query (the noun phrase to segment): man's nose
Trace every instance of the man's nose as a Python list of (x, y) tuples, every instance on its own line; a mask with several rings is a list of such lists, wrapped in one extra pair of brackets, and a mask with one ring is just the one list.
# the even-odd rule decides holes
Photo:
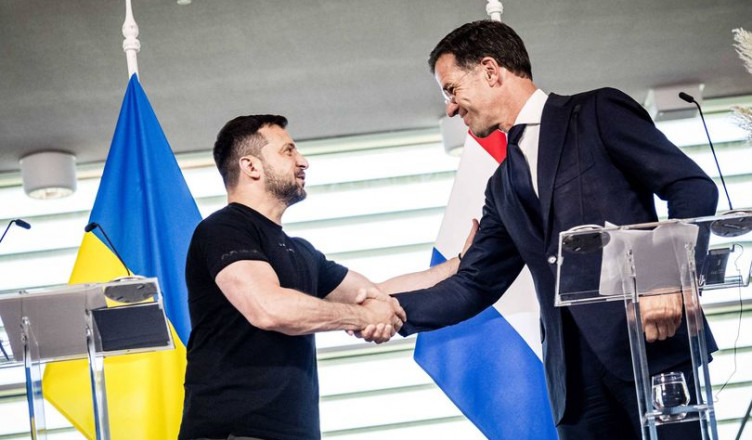
[(446, 103), (445, 108), (446, 113), (448, 117), (453, 117), (458, 114), (459, 107), (455, 102), (451, 101), (450, 101)]
[(309, 166), (309, 164), (306, 158), (299, 153), (298, 154), (298, 158), (297, 163), (299, 167), (303, 169), (307, 169)]

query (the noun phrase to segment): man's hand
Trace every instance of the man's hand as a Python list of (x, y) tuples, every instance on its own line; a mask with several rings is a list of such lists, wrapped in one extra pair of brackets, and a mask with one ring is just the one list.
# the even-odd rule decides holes
[(388, 341), (402, 326), (406, 319), (406, 314), (396, 299), (382, 292), (374, 287), (360, 289), (356, 298), (357, 302), (375, 313), (372, 317), (369, 324), (361, 331), (355, 332), (348, 331), (349, 335), (354, 335), (369, 342), (373, 342), (380, 343)]
[(464, 256), (472, 244), (474, 238), (476, 234), (479, 229), (479, 223), (477, 219), (473, 218), (472, 223), (471, 229), (467, 237), (460, 255)]
[(674, 336), (682, 320), (683, 303), (681, 293), (676, 293), (658, 295), (644, 296), (639, 300), (640, 312), (642, 324), (646, 339), (649, 342), (661, 341)]

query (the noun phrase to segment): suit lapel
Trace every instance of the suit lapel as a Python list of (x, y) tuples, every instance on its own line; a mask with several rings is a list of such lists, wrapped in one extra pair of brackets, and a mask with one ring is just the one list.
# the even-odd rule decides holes
[(550, 240), (552, 221), (550, 213), (555, 179), (558, 168), (569, 123), (569, 118), (572, 110), (569, 104), (569, 97), (561, 96), (551, 93), (543, 109), (539, 139), (538, 167), (537, 165), (539, 195), (541, 206), (541, 211), (544, 229), (544, 238), (547, 247)]

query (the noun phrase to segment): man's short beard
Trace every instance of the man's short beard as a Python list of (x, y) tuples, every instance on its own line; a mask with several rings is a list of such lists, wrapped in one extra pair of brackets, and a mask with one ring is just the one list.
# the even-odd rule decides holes
[(282, 178), (278, 175), (269, 167), (265, 164), (263, 164), (265, 176), (266, 176), (266, 190), (272, 195), (289, 207), (290, 206), (305, 199), (307, 194), (304, 188), (298, 184), (297, 180), (289, 181)]

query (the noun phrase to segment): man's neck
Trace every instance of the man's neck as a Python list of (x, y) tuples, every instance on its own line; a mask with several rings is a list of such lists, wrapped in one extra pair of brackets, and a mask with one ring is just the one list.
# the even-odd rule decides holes
[(511, 95), (508, 99), (506, 105), (508, 110), (503, 121), (500, 125), (503, 132), (508, 132), (514, 124), (520, 112), (526, 103), (535, 92), (537, 88), (533, 82), (527, 79), (517, 78), (515, 86), (510, 88), (511, 91)]
[(238, 203), (249, 207), (266, 217), (275, 223), (281, 225), (281, 218), (287, 208), (285, 204), (265, 193), (257, 194), (252, 194), (246, 191), (234, 190), (228, 191), (228, 203)]

